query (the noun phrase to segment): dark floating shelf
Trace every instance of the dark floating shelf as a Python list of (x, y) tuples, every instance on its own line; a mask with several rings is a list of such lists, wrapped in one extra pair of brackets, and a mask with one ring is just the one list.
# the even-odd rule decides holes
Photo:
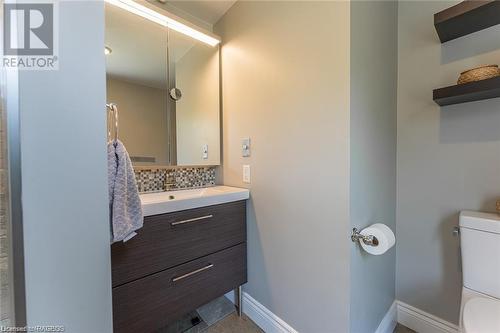
[(433, 99), (438, 105), (443, 106), (474, 101), (482, 100), (500, 97), (500, 77), (493, 78), (464, 84), (450, 86), (433, 90)]
[(439, 36), (441, 43), (443, 43), (495, 25), (500, 24), (500, 1), (496, 0), (466, 0), (454, 6), (433, 15), (435, 28)]

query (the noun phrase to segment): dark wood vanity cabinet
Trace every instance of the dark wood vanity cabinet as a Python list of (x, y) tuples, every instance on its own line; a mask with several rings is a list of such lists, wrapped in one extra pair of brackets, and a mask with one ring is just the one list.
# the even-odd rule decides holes
[(247, 282), (246, 247), (246, 201), (239, 201), (224, 204), (153, 216), (145, 217), (143, 227), (134, 238), (128, 241), (113, 244), (111, 250), (112, 258), (113, 310), (114, 332), (153, 332), (173, 322), (181, 316)]

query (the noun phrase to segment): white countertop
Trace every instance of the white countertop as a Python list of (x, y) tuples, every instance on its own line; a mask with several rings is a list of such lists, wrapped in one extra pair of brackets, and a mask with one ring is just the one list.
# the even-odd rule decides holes
[(249, 190), (247, 189), (225, 186), (215, 186), (213, 187), (174, 191), (170, 191), (155, 193), (146, 193), (140, 195), (142, 206), (144, 216), (149, 216), (196, 208), (249, 199)]

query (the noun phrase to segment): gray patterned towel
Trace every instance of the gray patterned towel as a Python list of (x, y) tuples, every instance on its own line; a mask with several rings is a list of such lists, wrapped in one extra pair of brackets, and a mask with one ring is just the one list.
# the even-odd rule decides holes
[(132, 163), (123, 143), (118, 140), (108, 143), (108, 182), (110, 215), (111, 237), (112, 242), (124, 241), (128, 240), (136, 235), (135, 231), (139, 229), (143, 226), (143, 218), (141, 202), (136, 184)]

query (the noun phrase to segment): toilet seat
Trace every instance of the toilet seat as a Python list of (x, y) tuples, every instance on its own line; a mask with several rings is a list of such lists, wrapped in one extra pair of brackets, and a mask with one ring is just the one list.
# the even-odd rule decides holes
[(463, 327), (465, 333), (500, 333), (500, 300), (496, 300), (488, 298), (475, 297), (466, 302), (463, 312)]

